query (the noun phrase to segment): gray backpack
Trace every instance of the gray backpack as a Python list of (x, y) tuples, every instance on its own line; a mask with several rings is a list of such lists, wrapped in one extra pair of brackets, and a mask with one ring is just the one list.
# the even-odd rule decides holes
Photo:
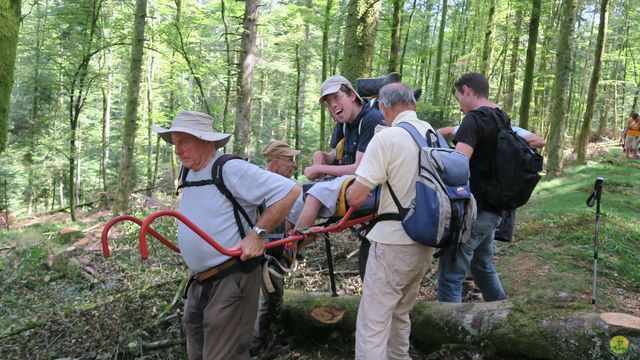
[(439, 140), (433, 128), (428, 130), (426, 140), (413, 125), (401, 122), (398, 126), (406, 130), (411, 134), (419, 148), (419, 169), (415, 184), (416, 194), (409, 208), (402, 207), (391, 187), (387, 182), (391, 195), (399, 210), (399, 214), (383, 214), (379, 215), (380, 220), (401, 220), (405, 232), (415, 241), (426, 246), (441, 248), (452, 246), (458, 247), (469, 239), (472, 226), (477, 214), (476, 202), (470, 191), (469, 180), (469, 161), (465, 155), (447, 147), (440, 147), (443, 140)]

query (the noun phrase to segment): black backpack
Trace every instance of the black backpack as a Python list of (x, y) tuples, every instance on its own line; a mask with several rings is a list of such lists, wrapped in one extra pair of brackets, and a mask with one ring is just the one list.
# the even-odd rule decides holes
[(512, 130), (510, 118), (502, 112), (486, 108), (479, 110), (486, 115), (489, 121), (494, 120), (498, 128), (496, 149), (492, 167), (492, 178), (481, 183), (484, 198), (491, 207), (497, 210), (510, 210), (518, 208), (527, 202), (541, 177), (539, 173), (543, 167), (543, 157), (523, 138), (518, 135)]
[(222, 171), (224, 164), (231, 160), (237, 160), (235, 159), (246, 160), (239, 155), (229, 154), (223, 154), (213, 163), (212, 170), (211, 179), (195, 181), (186, 181), (186, 179), (189, 169), (181, 167), (179, 175), (180, 182), (176, 190), (176, 195), (179, 195), (179, 190), (186, 187), (202, 186), (214, 184), (221, 193), (232, 203), (235, 220), (242, 239), (246, 236), (246, 232), (240, 216), (242, 216), (251, 229), (254, 225), (250, 218), (246, 212), (233, 196), (232, 194), (224, 184), (222, 175)]

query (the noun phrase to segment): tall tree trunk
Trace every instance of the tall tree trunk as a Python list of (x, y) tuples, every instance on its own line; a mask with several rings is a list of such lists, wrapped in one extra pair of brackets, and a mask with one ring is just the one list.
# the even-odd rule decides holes
[(497, 0), (492, 0), (489, 7), (487, 27), (485, 31), (484, 40), (483, 50), (482, 55), (481, 72), (488, 80), (490, 77), (490, 70), (492, 57), (495, 28), (496, 18), (495, 14), (496, 10)]
[(225, 97), (224, 98), (224, 107), (222, 119), (222, 132), (227, 134), (228, 128), (228, 117), (230, 101), (231, 101), (230, 97), (232, 85), (232, 78), (233, 58), (230, 39), (229, 36), (229, 29), (227, 21), (225, 0), (221, 0), (221, 17), (224, 29), (224, 37), (226, 61), (226, 76), (224, 90)]
[[(155, 185), (156, 180), (154, 171), (155, 163), (155, 159), (154, 152), (157, 148), (155, 146), (157, 136), (153, 136), (152, 126), (154, 117), (154, 107), (153, 92), (155, 68), (155, 52), (149, 51), (147, 55), (146, 88), (146, 102), (147, 134), (147, 196), (151, 196), (152, 190)], [(149, 47), (154, 48), (155, 20), (155, 16), (153, 2), (149, 5), (149, 28), (150, 32)]]
[[(606, 102), (603, 95), (603, 97), (601, 97), (601, 103), (599, 104), (600, 110), (600, 116), (598, 124), (598, 132), (599, 136), (603, 135), (606, 129), (607, 123), (607, 119)], [(606, 90), (602, 92), (606, 94)]]
[(112, 81), (112, 57), (111, 50), (107, 49), (104, 56), (106, 64), (107, 80), (105, 85), (101, 87), (102, 97), (102, 147), (101, 170), (101, 176), (102, 188), (104, 192), (108, 191), (107, 171), (109, 164), (110, 136), (110, 126)]
[(98, 21), (103, 4), (103, 0), (94, 0), (88, 2), (86, 10), (84, 27), (82, 30), (84, 37), (82, 47), (82, 51), (79, 63), (73, 68), (73, 72), (67, 95), (69, 99), (68, 110), (70, 130), (69, 134), (68, 177), (69, 191), (68, 195), (69, 199), (69, 210), (72, 221), (76, 221), (76, 194), (75, 177), (76, 159), (78, 158), (77, 137), (77, 130), (79, 122), (79, 115), (85, 103), (87, 95), (89, 68), (91, 59), (96, 53), (93, 49), (95, 37), (98, 30)]
[(402, 14), (402, 9), (404, 5), (404, 0), (393, 0), (393, 10), (391, 32), (391, 43), (389, 55), (389, 64), (388, 71), (389, 73), (398, 71), (398, 58), (400, 46), (401, 36)]
[(512, 113), (515, 94), (515, 82), (517, 75), (519, 59), (520, 45), (520, 36), (522, 20), (523, 16), (522, 11), (519, 7), (515, 14), (515, 30), (512, 38), (511, 59), (510, 57), (508, 78), (505, 93), (504, 108), (507, 113)]
[(352, 82), (359, 78), (366, 77), (370, 77), (371, 74), (377, 29), (377, 24), (379, 12), (381, 4), (380, 0), (349, 0), (348, 11), (346, 23), (345, 36), (341, 69), (341, 74)]
[(528, 43), (522, 93), (519, 111), (519, 125), (524, 128), (529, 128), (529, 112), (533, 89), (534, 72), (536, 55), (538, 34), (540, 19), (542, 0), (532, 0), (532, 8), (529, 26), (529, 32)]
[[(80, 196), (81, 198), (81, 170), (82, 156), (81, 158), (82, 150), (82, 137), (78, 135), (76, 142), (77, 155), (76, 158), (76, 172), (74, 182), (75, 180), (75, 198), (76, 204), (81, 204)], [(80, 129), (81, 125), (78, 121), (77, 126), (77, 134), (81, 134)]]
[[(322, 36), (322, 82), (328, 77), (329, 63), (329, 30), (332, 22), (331, 11), (333, 0), (327, 0), (325, 8), (323, 23)], [(326, 150), (326, 140), (325, 142), (326, 134), (326, 108), (322, 105), (320, 116), (320, 127), (319, 148), (322, 152)]]
[(576, 16), (576, 0), (564, 0), (562, 6), (562, 20), (560, 26), (557, 45), (557, 58), (555, 74), (555, 83), (552, 91), (551, 120), (549, 132), (549, 137), (547, 171), (547, 176), (551, 178), (561, 175), (563, 164), (563, 150), (567, 109), (566, 107), (567, 99), (567, 93), (572, 70), (572, 55), (573, 35)]
[(21, 0), (0, 0), (0, 33), (0, 154), (4, 151), (7, 139), (9, 108), (12, 89), (18, 39), (18, 34), (21, 16)]
[[(301, 82), (301, 64), (299, 44), (296, 44), (295, 49), (295, 56), (296, 78), (296, 83), (295, 106), (295, 111), (294, 115), (295, 125), (294, 135), (295, 141), (295, 149), (300, 149), (300, 114)], [(296, 179), (298, 175), (298, 171), (296, 168), (295, 173)]]
[(591, 124), (593, 116), (596, 99), (598, 82), (599, 82), (603, 55), (606, 38), (607, 26), (608, 24), (609, 0), (601, 0), (600, 9), (600, 20), (596, 45), (594, 65), (589, 87), (586, 109), (584, 116), (577, 147), (577, 157), (579, 162), (584, 162), (585, 158), (587, 145), (591, 129)]
[[(449, 58), (447, 68), (447, 75), (446, 79), (445, 84), (451, 84), (452, 81), (451, 78), (454, 75), (452, 70), (456, 57), (459, 56), (458, 49), (460, 43), (461, 43), (464, 31), (457, 31), (451, 42), (449, 54)], [(463, 28), (466, 21), (465, 14), (467, 13), (466, 8), (468, 1), (463, 1), (461, 9), (459, 12), (459, 16), (456, 16), (457, 19), (454, 28), (458, 29)], [(444, 111), (446, 111), (450, 108), (449, 104), (451, 100), (452, 96), (451, 92), (447, 91), (444, 96), (443, 117), (444, 115)]]
[[(174, 23), (174, 26), (178, 36), (179, 48), (175, 49), (184, 59), (190, 72), (192, 78), (195, 82), (203, 105), (205, 106), (204, 112), (211, 115), (211, 112), (207, 97), (205, 93), (201, 78), (198, 71), (187, 50), (187, 46), (182, 32), (181, 21), (181, 16), (182, 0), (174, 0), (176, 7), (176, 19)], [(195, 110), (199, 110), (197, 107), (197, 98), (194, 93), (194, 106)]]
[(440, 80), (442, 64), (444, 37), (444, 33), (446, 26), (447, 8), (447, 0), (442, 0), (441, 15), (437, 47), (436, 56), (436, 60), (434, 80), (433, 100), (433, 104), (437, 106), (440, 104), (440, 99), (439, 95), (440, 89)]
[(406, 50), (409, 37), (409, 34), (411, 30), (412, 21), (414, 16), (417, 3), (417, 0), (413, 0), (413, 2), (407, 24), (405, 34), (404, 40), (402, 46), (402, 51), (400, 60), (399, 69), (400, 74), (403, 74)]
[(119, 182), (114, 203), (114, 214), (122, 214), (128, 210), (128, 200), (129, 194), (132, 190), (135, 180), (134, 173), (133, 160), (137, 122), (137, 116), (142, 68), (147, 0), (136, 0), (136, 12), (134, 20), (129, 73), (129, 80), (127, 88), (127, 99), (123, 129), (123, 134), (122, 157), (119, 173)]
[(251, 129), (250, 120), (251, 109), (253, 72), (255, 64), (255, 60), (258, 18), (259, 18), (259, 0), (245, 0), (245, 9), (241, 42), (237, 83), (237, 99), (236, 122), (234, 133), (234, 141), (233, 145), (234, 153), (241, 154), (245, 156), (249, 154)]
[[(36, 133), (39, 114), (40, 96), (40, 71), (43, 40), (42, 33), (43, 25), (41, 20), (43, 17), (43, 12), (41, 8), (41, 4), (38, 2), (35, 4), (36, 10), (35, 46), (33, 50), (34, 54), (33, 79), (34, 79), (32, 100), (31, 105), (30, 118), (31, 122), (28, 126), (29, 132), (29, 148), (28, 152), (25, 156), (25, 164), (27, 168), (28, 178), (26, 191), (27, 214), (31, 216), (33, 209), (33, 204), (35, 192), (34, 169), (34, 156), (36, 153), (36, 144), (38, 137)], [(49, 10), (45, 6), (44, 14)], [(44, 16), (45, 21), (46, 23), (46, 16)]]
[[(581, 123), (580, 119), (584, 116), (584, 112), (586, 108), (586, 105), (579, 101), (579, 105), (575, 107), (575, 114), (571, 113), (571, 119), (575, 118), (573, 130), (571, 134), (572, 136), (572, 144), (577, 144), (578, 131), (578, 127)], [(582, 77), (579, 82), (579, 89), (577, 93), (578, 99), (581, 100), (585, 98), (585, 94), (588, 90), (589, 69), (591, 64), (587, 61), (584, 61), (583, 67), (581, 71)], [(596, 19), (597, 12), (594, 11), (590, 22), (589, 20), (590, 27), (589, 36), (588, 35), (589, 41), (587, 49), (591, 49), (593, 44), (593, 35), (595, 31)], [(577, 146), (574, 147), (574, 152), (577, 152)], [(577, 29), (580, 29), (579, 25)]]

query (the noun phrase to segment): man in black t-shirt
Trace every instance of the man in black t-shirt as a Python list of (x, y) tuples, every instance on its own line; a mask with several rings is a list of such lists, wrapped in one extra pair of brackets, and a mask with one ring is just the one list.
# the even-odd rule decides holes
[(489, 88), (488, 81), (480, 74), (471, 72), (462, 76), (453, 86), (453, 92), (465, 116), (453, 140), (456, 145), (455, 149), (465, 154), (470, 160), (470, 180), (471, 190), (477, 202), (478, 210), (477, 218), (473, 226), (471, 238), (458, 249), (451, 247), (445, 248), (439, 260), (438, 300), (446, 302), (461, 302), (462, 284), (466, 272), (470, 268), (475, 282), (481, 290), (485, 301), (501, 300), (506, 297), (493, 263), (495, 229), (500, 220), (501, 211), (489, 206), (482, 190), (484, 181), (491, 180), (497, 142), (498, 125), (490, 116), (490, 112), (503, 112), (498, 106), (488, 100)]

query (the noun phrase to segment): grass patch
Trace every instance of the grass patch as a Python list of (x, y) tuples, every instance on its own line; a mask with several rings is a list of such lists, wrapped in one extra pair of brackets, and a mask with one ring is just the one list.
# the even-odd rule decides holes
[[(596, 208), (586, 206), (586, 201), (593, 190), (595, 178), (600, 176), (605, 178), (602, 196), (600, 217), (597, 288), (600, 289), (598, 302), (600, 311), (631, 311), (640, 316), (638, 309), (631, 309), (620, 301), (623, 296), (637, 296), (640, 280), (640, 269), (637, 265), (640, 257), (640, 178), (634, 175), (640, 170), (640, 162), (626, 158), (619, 152), (606, 153), (584, 165), (576, 166), (566, 169), (562, 177), (550, 180), (541, 180), (529, 203), (518, 211), (517, 242), (510, 244), (499, 244), (500, 254), (497, 267), (504, 281), (504, 286), (511, 297), (535, 297), (549, 290), (567, 292), (584, 302), (590, 300), (594, 253)], [(522, 276), (529, 277), (529, 281), (519, 280)]]

